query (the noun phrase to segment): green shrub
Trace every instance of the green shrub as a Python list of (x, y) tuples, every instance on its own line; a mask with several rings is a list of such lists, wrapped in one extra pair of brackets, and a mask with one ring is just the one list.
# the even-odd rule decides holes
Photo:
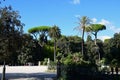
[(52, 61), (50, 61), (50, 64), (48, 66), (48, 70), (56, 70), (56, 62)]
[(81, 80), (81, 79), (83, 75), (91, 75), (91, 73), (96, 74), (97, 70), (98, 72), (97, 66), (93, 63), (92, 62), (83, 60), (81, 55), (78, 53), (74, 53), (76, 54), (71, 54), (66, 57), (67, 58), (62, 59), (62, 63), (64, 64), (61, 64), (61, 77), (62, 79), (60, 80)]

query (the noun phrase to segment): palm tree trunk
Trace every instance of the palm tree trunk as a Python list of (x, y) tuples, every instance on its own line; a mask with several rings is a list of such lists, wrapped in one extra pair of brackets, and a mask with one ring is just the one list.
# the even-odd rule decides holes
[(56, 59), (56, 39), (54, 42), (54, 63)]
[(82, 55), (84, 55), (84, 33), (85, 27), (83, 27), (82, 38)]

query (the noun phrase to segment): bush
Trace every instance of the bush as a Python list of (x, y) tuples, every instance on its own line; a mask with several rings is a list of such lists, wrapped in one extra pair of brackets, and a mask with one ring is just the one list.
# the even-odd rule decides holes
[(71, 54), (66, 57), (67, 58), (62, 59), (63, 64), (61, 64), (61, 77), (62, 79), (60, 80), (80, 80), (84, 77), (82, 76), (86, 77), (84, 76), (90, 76), (92, 72), (93, 75), (97, 73), (95, 72), (98, 72), (97, 66), (95, 64), (88, 61), (84, 61), (79, 53), (76, 53), (74, 54), (71, 55)]
[(48, 70), (56, 70), (56, 63), (54, 61), (50, 61), (50, 64), (48, 66)]

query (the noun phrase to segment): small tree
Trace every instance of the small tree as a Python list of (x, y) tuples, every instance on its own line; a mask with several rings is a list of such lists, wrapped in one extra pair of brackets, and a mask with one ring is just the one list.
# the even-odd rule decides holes
[(49, 35), (54, 41), (54, 62), (56, 59), (56, 45), (57, 39), (61, 37), (61, 32), (58, 26), (54, 25), (51, 29), (50, 27), (49, 34)]

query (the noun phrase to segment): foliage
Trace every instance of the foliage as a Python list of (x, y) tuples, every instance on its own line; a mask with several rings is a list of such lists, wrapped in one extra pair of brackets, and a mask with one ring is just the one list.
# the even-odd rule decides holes
[(88, 61), (84, 61), (82, 58), (82, 54), (81, 56), (80, 53), (74, 53), (73, 55), (69, 54), (66, 58), (62, 59), (63, 65), (60, 66), (62, 66), (61, 69), (62, 70), (61, 75), (63, 79), (64, 77), (64, 80), (74, 80), (72, 79), (78, 80), (79, 79), (80, 80), (82, 75), (88, 75), (92, 73), (95, 74), (93, 73), (97, 72), (97, 66), (95, 65), (96, 64)]
[[(1, 58), (0, 59), (2, 61), (4, 60), (12, 62), (16, 61), (16, 58), (15, 58), (17, 55), (16, 55), (20, 49), (21, 48), (21, 44), (19, 43), (23, 43), (21, 41), (21, 36), (23, 32), (23, 28), (24, 24), (20, 21), (21, 16), (18, 14), (18, 11), (14, 11), (11, 6), (7, 6), (9, 7), (4, 7), (2, 8), (1, 6), (0, 11), (0, 47), (5, 46), (2, 48), (0, 48), (1, 53), (0, 51)], [(15, 57), (12, 57), (14, 54)], [(3, 56), (4, 58), (1, 57)]]
[(61, 36), (61, 31), (58, 26), (54, 25), (53, 27), (49, 29), (49, 33), (50, 39), (51, 37), (54, 41), (54, 62), (56, 59), (56, 47), (57, 49), (56, 45), (57, 39), (59, 39)]
[(119, 55), (120, 51), (120, 33), (115, 33), (113, 38), (110, 39), (104, 42), (104, 49), (105, 55), (103, 56), (107, 59), (108, 63), (109, 64), (113, 66), (120, 66), (119, 62), (120, 60), (120, 53)]
[(68, 54), (66, 53), (71, 53), (80, 52), (81, 50), (81, 46), (80, 45), (82, 41), (81, 37), (75, 36), (62, 36), (59, 40), (58, 38), (57, 45), (59, 49), (59, 52), (63, 54), (64, 55)]
[(51, 59), (52, 61), (53, 59), (53, 57), (54, 53), (53, 55), (54, 49), (54, 47), (50, 45), (45, 45), (47, 46), (44, 46), (42, 50), (43, 50), (43, 57), (46, 57)]
[(84, 37), (85, 27), (89, 25), (91, 21), (87, 16), (83, 16), (80, 18), (78, 18), (79, 20), (78, 24), (80, 25), (74, 29), (76, 29), (80, 31), (82, 30), (82, 45), (81, 43), (82, 51), (82, 55), (84, 55)]
[(56, 62), (52, 61), (50, 61), (50, 63), (48, 67), (48, 70), (51, 71), (51, 70), (54, 71), (56, 70)]
[(33, 62), (33, 56), (34, 58), (33, 53), (33, 47), (35, 47), (35, 45), (33, 41), (33, 37), (27, 34), (25, 34), (21, 37), (23, 38), (22, 44), (23, 43), (22, 47), (20, 51), (20, 54), (18, 54), (18, 60), (19, 64), (25, 65), (25, 64), (29, 62)]
[(97, 42), (97, 35), (99, 31), (107, 29), (106, 28), (106, 26), (101, 24), (89, 24), (91, 25), (87, 26), (85, 30), (87, 31), (85, 32), (91, 32), (95, 37), (95, 45), (97, 45), (96, 40)]
[[(98, 32), (98, 31), (106, 29), (106, 26), (102, 24), (90, 24), (87, 28), (86, 26), (86, 31), (88, 32), (92, 31), (91, 32)], [(92, 33), (94, 34), (96, 33)]]
[(87, 56), (86, 54), (88, 60), (93, 61), (95, 60), (95, 55), (97, 54), (94, 54), (94, 50), (93, 49), (94, 45), (94, 41), (92, 40), (90, 34), (88, 37), (87, 35), (86, 48), (86, 52)]
[(18, 55), (18, 60), (19, 64), (24, 65), (29, 62), (31, 62), (32, 56), (32, 54), (31, 56), (29, 51), (31, 50), (27, 49), (26, 49), (24, 53), (22, 51), (21, 54)]
[(54, 25), (53, 27), (49, 29), (49, 36), (55, 40), (61, 37), (61, 31), (58, 26)]
[(38, 35), (39, 37), (39, 43), (42, 48), (47, 42), (48, 30), (49, 32), (50, 27), (48, 26), (37, 26), (39, 27), (34, 27), (29, 29), (28, 32), (33, 35), (36, 40), (38, 39)]
[(45, 32), (49, 30), (51, 28), (48, 26), (37, 26), (39, 27), (34, 27), (29, 29), (28, 32), (31, 33), (39, 32), (40, 31)]

